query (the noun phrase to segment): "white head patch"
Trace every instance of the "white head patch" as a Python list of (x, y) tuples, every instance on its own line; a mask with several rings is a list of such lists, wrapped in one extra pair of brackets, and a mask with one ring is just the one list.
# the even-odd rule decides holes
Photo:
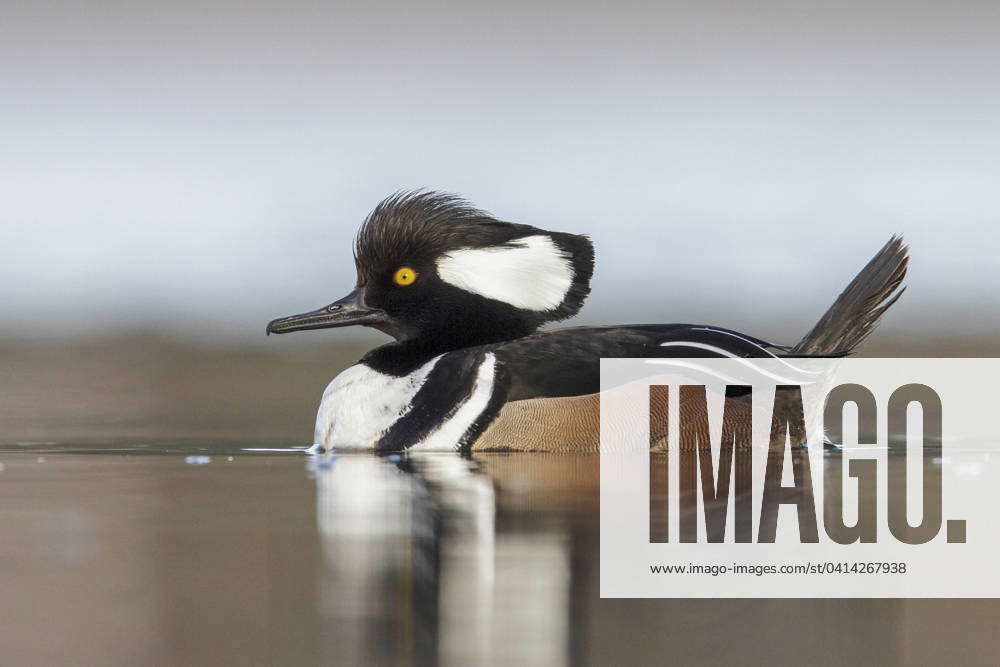
[(563, 302), (572, 284), (574, 273), (569, 254), (558, 247), (547, 235), (533, 235), (511, 241), (508, 245), (479, 248), (463, 248), (446, 253), (437, 262), (438, 273), (443, 282), (490, 299), (502, 301), (518, 308), (539, 311), (555, 309)]

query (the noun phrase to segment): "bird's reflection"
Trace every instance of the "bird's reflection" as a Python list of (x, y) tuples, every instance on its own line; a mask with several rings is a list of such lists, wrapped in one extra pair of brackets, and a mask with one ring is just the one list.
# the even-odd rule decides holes
[(324, 563), (318, 595), (331, 657), (349, 663), (394, 662), (461, 664), (508, 663), (561, 665), (567, 662), (570, 603), (569, 576), (570, 561), (568, 528), (558, 522), (524, 522), (498, 513), (497, 482), (474, 461), (456, 455), (428, 454), (385, 457), (350, 455), (315, 459), (314, 469), (317, 488), (317, 518)]

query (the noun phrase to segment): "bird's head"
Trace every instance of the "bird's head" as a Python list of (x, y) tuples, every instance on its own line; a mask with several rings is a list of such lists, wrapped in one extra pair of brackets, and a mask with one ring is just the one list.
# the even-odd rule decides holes
[(269, 333), (359, 325), (376, 328), (402, 341), (441, 336), (459, 346), (513, 339), (530, 333), (546, 322), (564, 319), (576, 314), (589, 292), (594, 259), (591, 241), (584, 236), (543, 230), (531, 226), (500, 221), (456, 196), (432, 192), (399, 193), (382, 201), (368, 216), (357, 235), (354, 252), (357, 280), (354, 290), (344, 298), (317, 310), (274, 320), (266, 326)]

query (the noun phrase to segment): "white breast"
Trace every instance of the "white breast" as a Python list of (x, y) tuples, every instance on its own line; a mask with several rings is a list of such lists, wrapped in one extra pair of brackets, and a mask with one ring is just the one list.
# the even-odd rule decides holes
[(334, 378), (325, 390), (318, 412), (314, 434), (315, 442), (325, 448), (358, 449), (373, 449), (381, 436), (398, 418), (410, 409), (414, 397), (440, 357), (436, 357), (408, 375), (396, 377), (378, 372), (363, 364), (357, 364), (345, 370)]
[[(396, 377), (378, 372), (362, 364), (350, 367), (334, 378), (324, 393), (317, 416), (315, 431), (315, 443), (326, 449), (374, 449), (382, 436), (394, 423), (412, 409), (416, 395), (441, 356), (433, 359), (406, 376)], [(459, 447), (461, 438), (487, 408), (494, 390), (496, 356), (489, 352), (475, 370), (472, 378), (447, 378), (449, 382), (472, 382), (471, 390), (461, 403), (441, 413), (442, 422), (418, 442), (408, 443), (413, 451), (454, 451)]]

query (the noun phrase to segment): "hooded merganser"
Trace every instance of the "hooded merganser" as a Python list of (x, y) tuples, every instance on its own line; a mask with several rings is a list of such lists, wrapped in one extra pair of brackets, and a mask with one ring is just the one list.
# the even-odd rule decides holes
[(595, 253), (588, 237), (501, 221), (455, 196), (432, 192), (403, 192), (383, 200), (365, 220), (355, 241), (356, 287), (348, 296), (318, 310), (273, 320), (267, 326), (267, 334), (356, 325), (372, 327), (391, 335), (397, 341), (377, 348), (334, 378), (323, 394), (316, 421), (315, 444), (324, 449), (493, 451), (597, 451), (600, 357), (709, 357), (846, 356), (853, 351), (901, 294), (908, 258), (902, 239), (894, 236), (866, 265), (807, 335), (795, 346), (782, 346), (719, 327), (683, 324), (656, 324), (569, 328), (537, 332), (541, 325), (576, 315), (589, 292)]

